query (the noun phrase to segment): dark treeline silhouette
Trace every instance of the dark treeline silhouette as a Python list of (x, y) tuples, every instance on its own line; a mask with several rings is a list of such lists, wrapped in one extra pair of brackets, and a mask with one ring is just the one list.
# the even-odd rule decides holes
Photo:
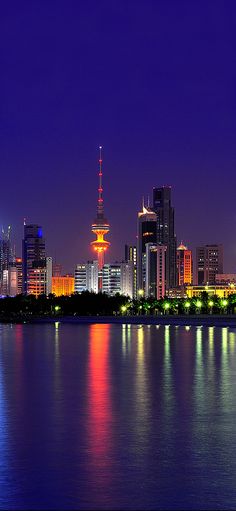
[(148, 315), (154, 315), (161, 314), (165, 315), (188, 314), (232, 314), (236, 312), (236, 294), (233, 294), (227, 298), (209, 297), (207, 292), (203, 292), (201, 297), (189, 299), (177, 298), (170, 299), (166, 297), (160, 300), (141, 298), (138, 300), (132, 300), (125, 296), (118, 294), (114, 296), (110, 296), (104, 293), (97, 294), (86, 291), (81, 293), (75, 293), (70, 296), (63, 296), (57, 297), (51, 293), (48, 297), (45, 295), (41, 295), (37, 298), (32, 295), (18, 295), (15, 297), (5, 297), (0, 299), (0, 320), (19, 320), (36, 316), (46, 316), (50, 317), (61, 316), (87, 316)]

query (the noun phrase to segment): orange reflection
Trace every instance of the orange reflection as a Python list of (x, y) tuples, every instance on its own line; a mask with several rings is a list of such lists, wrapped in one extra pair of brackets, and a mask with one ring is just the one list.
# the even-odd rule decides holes
[[(90, 347), (89, 352), (88, 375), (89, 396), (88, 407), (88, 419), (89, 463), (91, 467), (96, 472), (97, 484), (99, 481), (99, 476), (102, 476), (104, 485), (104, 478), (110, 478), (111, 448), (111, 426), (112, 416), (110, 392), (110, 384), (109, 363), (108, 354), (109, 356), (110, 325), (95, 324), (90, 326)], [(102, 472), (98, 471), (102, 468)]]

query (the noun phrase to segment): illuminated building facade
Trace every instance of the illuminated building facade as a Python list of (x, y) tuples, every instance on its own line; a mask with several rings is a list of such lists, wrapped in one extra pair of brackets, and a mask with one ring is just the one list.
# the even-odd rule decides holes
[(171, 200), (171, 187), (167, 186), (164, 186), (159, 188), (153, 188), (153, 211), (155, 211), (157, 218), (157, 238), (156, 240), (157, 244), (163, 245), (167, 247), (166, 254), (166, 283), (167, 289), (176, 286), (177, 279), (176, 254), (176, 249), (175, 220), (174, 208), (172, 207)]
[(186, 294), (188, 298), (190, 298), (201, 297), (202, 293), (203, 292), (207, 292), (210, 298), (211, 297), (216, 296), (220, 298), (228, 298), (231, 294), (235, 294), (235, 290), (234, 283), (232, 286), (228, 285), (229, 286), (221, 285), (209, 285), (203, 286), (199, 285), (195, 286), (195, 285), (186, 287)]
[(97, 254), (98, 265), (99, 275), (99, 289), (102, 290), (102, 284), (101, 271), (104, 265), (104, 255), (108, 248), (110, 244), (107, 240), (104, 239), (104, 236), (109, 233), (110, 228), (107, 220), (104, 215), (103, 193), (102, 176), (103, 176), (102, 169), (102, 148), (100, 145), (99, 152), (99, 179), (98, 196), (97, 215), (92, 225), (92, 231), (96, 236), (96, 240), (92, 241), (91, 245), (93, 249)]
[(137, 229), (138, 233), (137, 256), (137, 293), (141, 292), (141, 291), (145, 292), (146, 280), (146, 244), (148, 243), (155, 244), (157, 239), (157, 218), (156, 213), (149, 208), (143, 205), (142, 211), (138, 213), (138, 227)]
[(126, 243), (125, 248), (125, 262), (132, 262), (133, 264), (133, 298), (136, 298), (137, 296), (137, 247), (134, 245), (127, 245)]
[(192, 284), (193, 282), (193, 268), (192, 255), (192, 251), (190, 250), (181, 242), (181, 243), (177, 249), (177, 280), (178, 286), (183, 286), (187, 284)]
[(104, 292), (110, 295), (114, 295), (117, 293), (121, 293), (121, 267), (120, 263), (114, 263), (112, 264), (104, 264), (102, 271), (102, 292)]
[[(45, 281), (46, 269), (45, 242), (42, 231), (42, 227), (37, 224), (32, 224), (26, 225), (25, 223), (24, 228), (24, 238), (22, 244), (23, 275), (23, 293), (30, 294), (34, 294), (31, 290), (39, 288), (39, 283), (43, 283)], [(46, 293), (46, 283), (45, 285), (45, 289), (44, 293)], [(37, 273), (37, 267), (39, 271)]]
[(135, 270), (134, 261), (130, 260), (125, 262), (120, 263), (121, 269), (120, 293), (126, 296), (128, 296), (132, 299), (136, 296), (135, 291), (136, 293), (135, 286)]
[(98, 291), (99, 272), (98, 267), (98, 261), (96, 260), (94, 261), (89, 261), (86, 263), (81, 263), (76, 265), (74, 276), (75, 282), (74, 287), (75, 285), (75, 292), (79, 292), (87, 291), (97, 293)]
[(207, 285), (205, 284), (214, 285), (216, 282), (216, 274), (223, 274), (223, 247), (220, 243), (220, 245), (208, 245), (197, 247), (196, 252), (196, 281), (198, 285)]
[(167, 247), (162, 245), (147, 243), (146, 246), (146, 270), (145, 291), (145, 295), (148, 299), (150, 297), (154, 298), (159, 299), (163, 298), (166, 294), (166, 255)]
[(51, 291), (52, 265), (52, 257), (46, 257), (45, 250), (45, 242), (42, 231), (42, 227), (37, 224), (24, 224), (24, 238), (22, 244), (22, 289), (24, 294), (34, 294), (36, 297), (42, 294), (48, 295)]
[(86, 273), (86, 264), (82, 263), (80, 263), (76, 265), (74, 276), (75, 280), (75, 292), (81, 293), (82, 292), (87, 290)]
[(22, 285), (22, 258), (16, 257), (14, 263), (15, 268), (16, 266), (17, 272), (17, 293), (15, 294), (22, 294), (23, 290)]
[(28, 269), (27, 276), (27, 294), (32, 294), (36, 297), (37, 297), (42, 294), (46, 294), (47, 292), (47, 272), (46, 265), (44, 264), (40, 267), (38, 263), (37, 264), (33, 263), (33, 265)]
[(5, 295), (9, 294), (8, 291), (9, 284), (8, 271), (10, 265), (13, 260), (13, 253), (11, 245), (11, 230), (10, 225), (6, 231), (2, 228), (0, 235), (0, 294)]
[(75, 286), (75, 280), (73, 276), (71, 275), (65, 275), (63, 276), (52, 276), (52, 293), (58, 296), (64, 295), (65, 296), (70, 296), (73, 292), (74, 294)]

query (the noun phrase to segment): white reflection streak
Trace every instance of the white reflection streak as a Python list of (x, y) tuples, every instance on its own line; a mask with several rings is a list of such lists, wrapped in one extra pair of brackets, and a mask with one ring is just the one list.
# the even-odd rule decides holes
[(143, 326), (137, 330), (137, 355), (136, 378), (136, 402), (137, 416), (136, 429), (137, 433), (141, 436), (143, 440), (148, 437), (149, 421), (149, 406), (147, 388), (145, 360), (145, 352), (144, 345), (145, 347), (144, 334), (144, 328)]
[(55, 322), (55, 355), (56, 361), (58, 361), (59, 355), (59, 322)]
[(170, 350), (170, 327), (169, 325), (165, 325), (164, 338), (164, 381), (165, 379), (164, 387), (166, 392), (168, 392), (168, 390), (171, 384), (171, 371)]
[(122, 324), (122, 353), (125, 358), (130, 350), (131, 331), (131, 325), (129, 324)]

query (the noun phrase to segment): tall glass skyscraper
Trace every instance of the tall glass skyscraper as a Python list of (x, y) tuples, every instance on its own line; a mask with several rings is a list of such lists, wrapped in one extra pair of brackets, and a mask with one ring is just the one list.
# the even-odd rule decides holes
[(45, 239), (43, 238), (42, 227), (36, 224), (31, 224), (27, 225), (24, 225), (24, 238), (22, 244), (23, 273), (23, 293), (28, 293), (33, 292), (35, 287), (37, 294), (46, 293), (46, 266), (45, 243)]
[(153, 188), (153, 209), (157, 216), (157, 244), (165, 245), (167, 247), (166, 252), (166, 285), (167, 289), (175, 287), (177, 283), (177, 272), (176, 253), (177, 245), (175, 231), (175, 220), (174, 209), (171, 204), (171, 187), (167, 186), (164, 186), (159, 188)]
[(138, 212), (138, 221), (137, 232), (138, 236), (137, 251), (137, 294), (145, 291), (146, 281), (146, 243), (156, 243), (157, 235), (157, 220), (156, 213), (149, 208), (143, 205), (142, 211)]

